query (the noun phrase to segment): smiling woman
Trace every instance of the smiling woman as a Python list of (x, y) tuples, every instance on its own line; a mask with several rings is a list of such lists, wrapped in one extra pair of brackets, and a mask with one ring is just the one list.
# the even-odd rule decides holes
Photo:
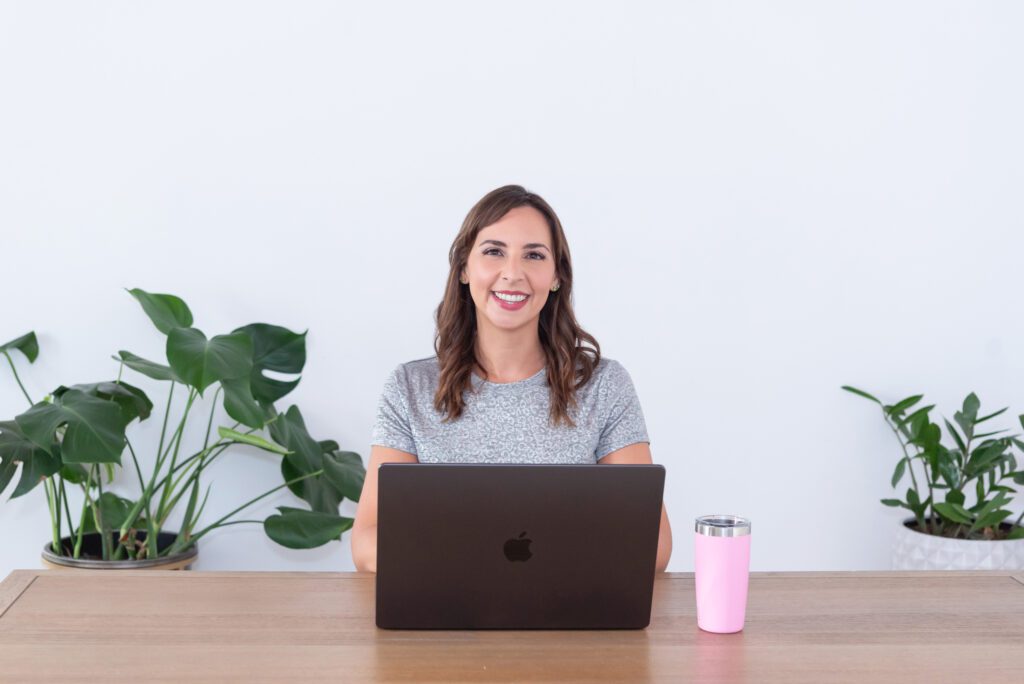
[[(652, 462), (644, 417), (629, 374), (619, 363), (602, 357), (597, 341), (578, 325), (572, 306), (572, 264), (562, 225), (552, 208), (539, 196), (514, 184), (491, 191), (470, 210), (449, 252), (450, 271), (444, 297), (437, 310), (436, 356), (401, 364), (388, 378), (381, 397), (370, 460), (352, 533), (353, 558), (359, 570), (376, 571), (377, 468), (383, 462), (622, 464)], [(671, 530), (663, 506), (656, 567), (663, 571), (671, 553)]]

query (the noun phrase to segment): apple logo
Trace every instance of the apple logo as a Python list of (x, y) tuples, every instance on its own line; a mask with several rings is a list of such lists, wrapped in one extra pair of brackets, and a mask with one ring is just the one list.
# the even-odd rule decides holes
[(533, 540), (525, 538), (526, 532), (524, 531), (516, 538), (510, 539), (505, 542), (504, 549), (504, 554), (509, 561), (526, 561), (533, 557), (529, 547)]

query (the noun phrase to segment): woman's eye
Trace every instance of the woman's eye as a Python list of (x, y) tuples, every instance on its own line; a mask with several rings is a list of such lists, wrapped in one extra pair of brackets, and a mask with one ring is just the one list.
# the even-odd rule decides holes
[(528, 259), (539, 260), (544, 260), (545, 256), (538, 252), (531, 252), (527, 254)]
[(500, 250), (496, 248), (489, 248), (484, 250), (483, 254), (486, 255), (499, 254), (500, 256)]

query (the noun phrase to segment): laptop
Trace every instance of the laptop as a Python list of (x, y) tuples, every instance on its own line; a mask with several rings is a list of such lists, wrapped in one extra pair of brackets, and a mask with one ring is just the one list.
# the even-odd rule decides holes
[(665, 471), (657, 465), (384, 464), (379, 468), (376, 597), (376, 626), (391, 629), (641, 629), (649, 625), (652, 600)]

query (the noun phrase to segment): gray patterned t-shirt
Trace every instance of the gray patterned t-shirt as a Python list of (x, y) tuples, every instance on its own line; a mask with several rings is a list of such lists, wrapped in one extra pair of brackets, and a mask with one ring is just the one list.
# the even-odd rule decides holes
[(649, 441), (641, 408), (629, 375), (619, 362), (602, 358), (589, 382), (577, 391), (577, 408), (569, 412), (576, 426), (550, 425), (550, 398), (545, 369), (522, 381), (507, 383), (492, 383), (473, 375), (462, 417), (445, 423), (433, 403), (439, 380), (439, 366), (436, 356), (402, 364), (393, 371), (386, 382), (379, 405), (372, 443), (413, 454), (423, 463), (550, 463), (593, 464), (609, 453), (635, 443)]

